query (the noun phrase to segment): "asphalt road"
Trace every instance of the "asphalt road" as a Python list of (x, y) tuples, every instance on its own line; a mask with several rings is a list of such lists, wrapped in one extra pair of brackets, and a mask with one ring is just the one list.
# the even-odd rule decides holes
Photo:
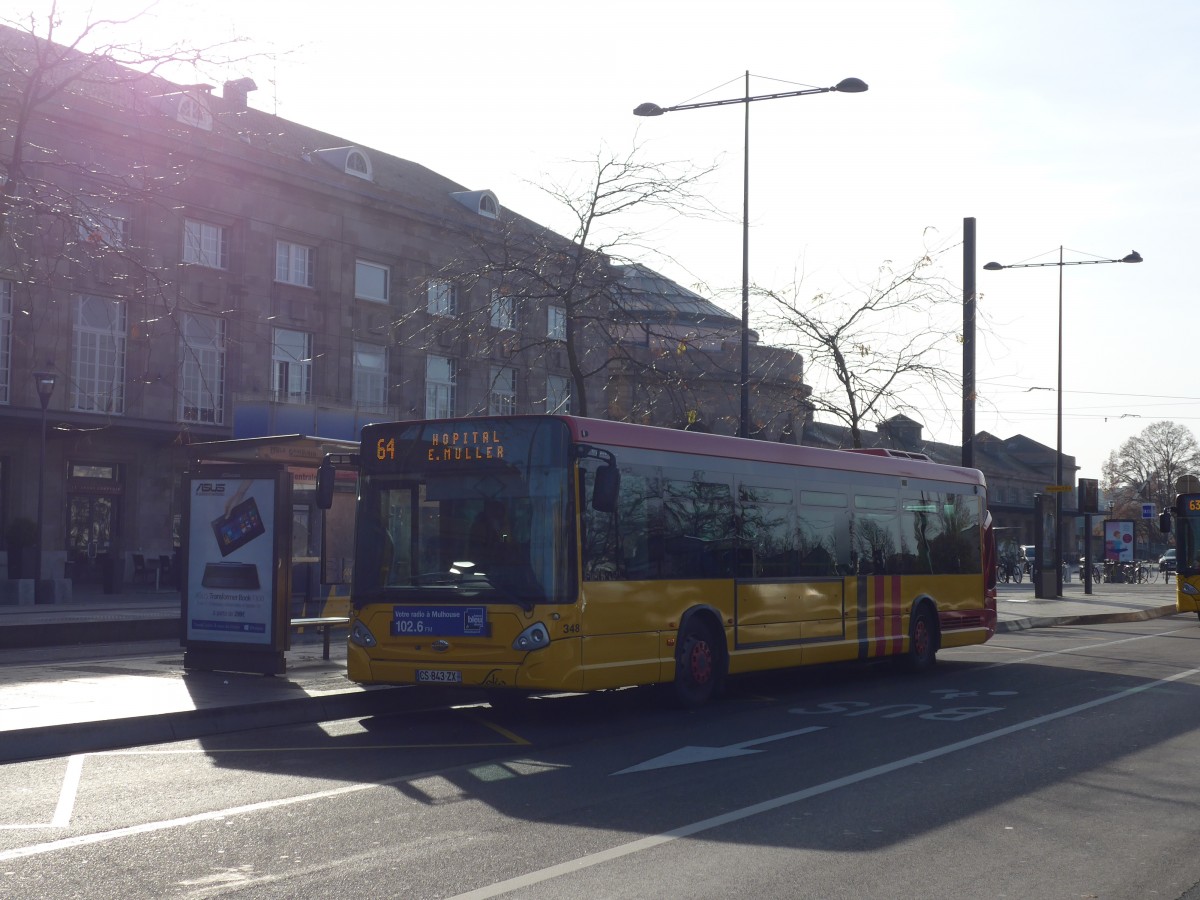
[(1194, 762), (1200, 742), (1200, 632), (1194, 617), (1178, 616), (1133, 623), (1021, 631), (998, 636), (986, 646), (944, 652), (931, 676), (901, 676), (888, 666), (819, 669), (739, 681), (724, 701), (694, 713), (666, 708), (656, 690), (534, 700), (522, 715), (499, 715), (483, 706), (229, 734), (198, 741), (6, 765), (0, 775), (0, 896), (24, 898), (551, 897), (1048, 898), (1179, 898), (1200, 882), (1195, 811), (1200, 795)]

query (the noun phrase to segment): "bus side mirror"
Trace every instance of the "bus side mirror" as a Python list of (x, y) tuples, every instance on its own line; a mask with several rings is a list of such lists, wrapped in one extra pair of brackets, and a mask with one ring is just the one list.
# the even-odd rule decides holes
[(1164, 512), (1160, 514), (1158, 521), (1159, 529), (1160, 533), (1168, 534), (1172, 531), (1173, 527), (1171, 512)]
[(332, 507), (335, 479), (335, 468), (329, 460), (325, 459), (318, 468), (316, 486), (316, 504), (320, 509), (327, 510)]
[(620, 484), (620, 474), (618, 468), (611, 463), (599, 467), (595, 474), (592, 496), (592, 507), (597, 511), (609, 513), (615, 512)]

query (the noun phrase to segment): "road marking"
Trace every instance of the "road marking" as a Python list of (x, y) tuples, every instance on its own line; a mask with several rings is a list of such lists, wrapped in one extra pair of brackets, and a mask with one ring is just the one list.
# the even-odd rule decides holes
[[(1052, 651), (1036, 651), (1016, 659), (993, 663), (981, 667), (979, 671), (1015, 664), (1026, 663), (1034, 659), (1075, 653), (1090, 650), (1119, 645), (1124, 643), (1184, 633), (1195, 633), (1196, 629), (1194, 627), (1177, 629), (1098, 643), (1087, 644), (1072, 648)], [(1002, 650), (1010, 650), (1019, 648), (1001, 648), (997, 646), (991, 649)]]
[[(968, 748), (1200, 674), (1199, 667), (1104, 697), (1032, 719), (819, 785), (794, 792), (718, 816), (625, 844), (457, 896), (449, 900), (481, 900), (545, 881), (766, 812)], [(152, 822), (0, 851), (0, 863), (68, 849), (105, 843), (129, 837), (186, 827), (194, 824), (278, 809), (405, 783), (421, 776), (412, 773), (365, 784), (348, 785), (323, 791), (212, 811), (174, 819)]]
[(723, 759), (762, 752), (749, 747), (823, 730), (825, 726), (813, 726), (720, 747), (696, 746), (687, 746), (614, 773), (618, 775)]
[(805, 800), (1004, 737), (1200, 674), (1200, 668), (1194, 668), (1177, 674), (1071, 707), (875, 767), (818, 785), (793, 792), (655, 835), (649, 836), (455, 896), (449, 900), (484, 900), (522, 889), (687, 837), (798, 803)]
[(0, 824), (0, 830), (18, 830), (52, 828), (65, 828), (69, 825), (80, 782), (84, 757), (83, 755), (75, 755), (68, 758), (67, 766), (53, 818), (49, 824)]

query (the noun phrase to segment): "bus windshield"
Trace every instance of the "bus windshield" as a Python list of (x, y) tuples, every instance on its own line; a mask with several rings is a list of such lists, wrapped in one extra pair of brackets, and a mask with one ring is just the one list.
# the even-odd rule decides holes
[(572, 581), (574, 540), (568, 431), (560, 420), (512, 418), (449, 423), (401, 423), (368, 427), (363, 430), (363, 461), (359, 492), (353, 596), (355, 605), (429, 599), (432, 593), (447, 600), (458, 595), (476, 602), (514, 602), (530, 608), (533, 604), (573, 602), (575, 593)]
[(1200, 494), (1184, 494), (1179, 496), (1177, 504), (1176, 551), (1176, 569), (1179, 576), (1200, 574)]

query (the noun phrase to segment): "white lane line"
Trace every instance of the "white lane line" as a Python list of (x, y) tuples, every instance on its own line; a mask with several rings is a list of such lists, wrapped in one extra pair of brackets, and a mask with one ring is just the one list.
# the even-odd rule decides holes
[(198, 823), (225, 819), (234, 816), (272, 810), (291, 805), (309, 802), (397, 784), (410, 781), (414, 776), (409, 775), (371, 783), (352, 785), (293, 797), (261, 802), (162, 821), (145, 823), (97, 833), (76, 836), (0, 852), (0, 862), (9, 861), (61, 850), (103, 843), (123, 838), (184, 827)]
[[(1140, 635), (1104, 642), (1087, 644), (1061, 650), (1032, 652), (1014, 659), (985, 665), (979, 670), (1001, 667), (1014, 664), (1027, 663), (1037, 659), (1061, 655), (1065, 655), (1095, 649), (1110, 647), (1126, 643), (1148, 639), (1169, 636), (1181, 633), (1195, 633), (1197, 628), (1174, 629), (1145, 635)], [(1001, 648), (997, 646), (995, 650), (1006, 650), (1015, 648)]]
[(673, 841), (791, 805), (808, 799), (1029, 729), (1199, 674), (1200, 668), (1194, 668), (1159, 680), (1130, 688), (1115, 694), (1087, 702), (898, 760), (693, 823), (656, 835), (646, 837), (455, 896), (449, 900), (484, 900), (522, 889), (603, 863), (647, 850)]
[(62, 786), (54, 815), (50, 823), (42, 824), (0, 824), (0, 830), (29, 830), (68, 827), (77, 795), (82, 773), (84, 755), (76, 755), (68, 758)]
[(68, 763), (55, 813), (51, 823), (51, 827), (64, 828), (69, 825), (81, 778), (84, 756), (79, 754), (69, 757)]

